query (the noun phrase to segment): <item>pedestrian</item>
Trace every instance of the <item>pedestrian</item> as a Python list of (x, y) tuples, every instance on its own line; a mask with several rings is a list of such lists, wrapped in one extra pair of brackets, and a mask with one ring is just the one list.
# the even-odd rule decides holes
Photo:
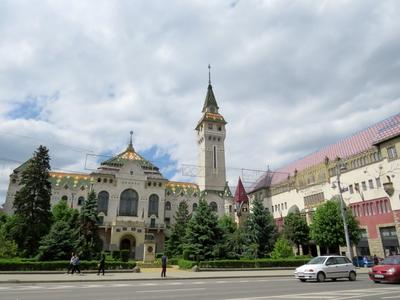
[(101, 258), (98, 264), (98, 271), (97, 275), (101, 275), (100, 274), (101, 271), (103, 276), (104, 276), (105, 270), (105, 255), (103, 254), (102, 253)]
[(367, 256), (364, 256), (363, 259), (363, 263), (364, 267), (368, 267), (368, 260)]
[(378, 265), (379, 264), (379, 260), (377, 256), (375, 255), (377, 254), (374, 254), (373, 259), (375, 265)]
[(72, 251), (71, 256), (67, 272), (68, 275), (71, 271), (72, 273), (73, 268), (74, 252), (73, 253)]
[(74, 274), (74, 272), (78, 272), (79, 274), (81, 273), (80, 270), (79, 266), (80, 262), (79, 258), (77, 254), (75, 254), (73, 260), (73, 265), (72, 274)]
[(167, 256), (164, 254), (161, 259), (162, 266), (161, 277), (166, 277), (167, 260)]

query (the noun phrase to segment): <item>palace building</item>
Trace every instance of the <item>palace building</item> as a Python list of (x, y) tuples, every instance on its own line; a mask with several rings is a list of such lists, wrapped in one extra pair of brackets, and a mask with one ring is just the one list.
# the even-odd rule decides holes
[[(393, 253), (399, 253), (400, 221), (400, 114), (397, 114), (351, 136), (343, 139), (316, 152), (306, 156), (274, 171), (268, 170), (249, 191), (250, 201), (256, 198), (263, 199), (265, 205), (273, 215), (277, 224), (278, 228), (282, 226), (284, 217), (290, 212), (299, 212), (305, 216), (308, 223), (311, 223), (313, 213), (319, 204), (339, 194), (336, 170), (338, 158), (342, 167), (340, 171), (340, 180), (344, 202), (358, 220), (362, 228), (362, 239), (358, 244), (353, 246), (354, 253), (360, 255), (376, 255), (383, 257)], [(303, 247), (305, 252), (311, 251), (313, 255), (326, 253), (326, 249), (313, 244), (311, 240), (311, 245)], [(346, 249), (333, 249), (343, 253)]]
[[(104, 250), (110, 250), (129, 249), (132, 258), (143, 259), (147, 255), (154, 258), (154, 252), (163, 252), (165, 233), (169, 224), (174, 222), (174, 216), (180, 203), (184, 201), (188, 204), (190, 213), (196, 210), (199, 200), (203, 198), (220, 217), (226, 213), (233, 213), (233, 197), (226, 181), (224, 140), (226, 136), (226, 122), (221, 114), (210, 81), (200, 119), (195, 128), (197, 136), (198, 152), (198, 183), (168, 181), (161, 173), (159, 168), (136, 152), (132, 143), (132, 131), (130, 142), (125, 151), (101, 163), (95, 172), (84, 174), (78, 173), (50, 172), (50, 179), (52, 186), (52, 194), (51, 201), (52, 205), (61, 200), (66, 200), (71, 207), (80, 208), (87, 198), (88, 193), (92, 188), (96, 192), (98, 200), (98, 209), (100, 220), (99, 228)], [(5, 212), (12, 214), (14, 197), (19, 188), (20, 175), (26, 164), (26, 162), (13, 171), (10, 177), (10, 181), (5, 204)]]

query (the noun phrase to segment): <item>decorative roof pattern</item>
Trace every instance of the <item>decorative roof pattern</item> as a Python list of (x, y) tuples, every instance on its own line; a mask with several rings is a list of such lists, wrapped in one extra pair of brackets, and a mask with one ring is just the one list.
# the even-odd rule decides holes
[(58, 187), (75, 188), (88, 189), (90, 184), (91, 183), (93, 179), (90, 175), (86, 174), (73, 173), (55, 172), (50, 172), (50, 176), (49, 180), (54, 186)]
[(248, 202), (248, 197), (243, 185), (240, 177), (239, 176), (238, 183), (238, 184), (236, 188), (235, 195), (234, 199), (236, 203)]
[(372, 148), (376, 144), (383, 141), (400, 135), (400, 114), (397, 114), (367, 128), (349, 137), (343, 139), (334, 144), (325, 147), (320, 150), (315, 152), (276, 170), (275, 172), (270, 173), (268, 172), (258, 180), (252, 189), (252, 191), (275, 184), (279, 183), (287, 179), (288, 175), (293, 176), (296, 170), (299, 171), (303, 170), (323, 162), (327, 158), (331, 161), (336, 159), (338, 157), (345, 159), (352, 156)]
[(190, 195), (199, 194), (199, 188), (197, 184), (185, 182), (180, 182), (170, 181), (166, 183), (166, 190), (167, 194), (168, 192), (174, 195)]

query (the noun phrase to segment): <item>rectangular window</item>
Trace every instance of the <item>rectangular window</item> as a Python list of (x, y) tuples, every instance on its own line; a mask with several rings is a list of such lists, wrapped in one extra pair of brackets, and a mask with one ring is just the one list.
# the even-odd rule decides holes
[(208, 129), (211, 129), (209, 130), (213, 129), (213, 124), (209, 123), (208, 124)]
[(387, 148), (388, 158), (391, 159), (395, 159), (397, 158), (397, 154), (395, 146), (392, 146)]
[(354, 192), (353, 185), (349, 185), (349, 190), (350, 194), (353, 194)]
[(356, 192), (359, 192), (360, 191), (359, 187), (359, 183), (355, 183), (354, 187)]
[(272, 214), (274, 211), (274, 206), (272, 206), (271, 208)]
[(366, 183), (364, 180), (362, 183), (362, 187), (363, 191), (366, 191), (367, 189)]
[(369, 186), (370, 189), (374, 189), (374, 187), (373, 180), (371, 179), (368, 180)]
[(376, 179), (376, 184), (377, 188), (380, 188), (381, 186), (381, 182), (379, 177), (377, 178)]
[(213, 146), (213, 168), (216, 169), (217, 167), (217, 151), (216, 146)]
[(285, 204), (285, 209), (287, 209), (287, 202), (283, 203)]

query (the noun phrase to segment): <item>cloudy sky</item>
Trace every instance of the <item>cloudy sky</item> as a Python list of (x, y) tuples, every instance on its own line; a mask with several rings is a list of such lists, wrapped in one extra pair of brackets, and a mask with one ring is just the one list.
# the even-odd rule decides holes
[(134, 145), (136, 150), (161, 168), (166, 177), (177, 180), (194, 180), (181, 172), (182, 164), (196, 164), (197, 152), (194, 128), (200, 117), (208, 82), (208, 63), (212, 66), (212, 84), (221, 112), (227, 121), (226, 158), (228, 176), (234, 186), (241, 168), (263, 170), (269, 166), (274, 169), (399, 112), (400, 104), (400, 1), (321, 1), (257, 1), (127, 1), (76, 0), (70, 1), (0, 0), (0, 204), (4, 202), (10, 173), (19, 163), (28, 159), (41, 143), (50, 149), (53, 169), (89, 172), (100, 158), (120, 152), (127, 146), (130, 130), (134, 130)]

